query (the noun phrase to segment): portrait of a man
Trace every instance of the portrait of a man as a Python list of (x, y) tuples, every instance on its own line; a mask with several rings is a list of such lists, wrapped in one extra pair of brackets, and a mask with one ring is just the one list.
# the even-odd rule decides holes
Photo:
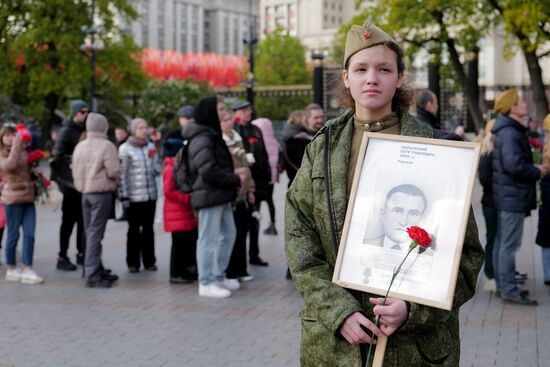
[(407, 228), (411, 226), (419, 225), (428, 206), (428, 202), (426, 196), (422, 190), (413, 184), (403, 184), (391, 188), (385, 196), (384, 205), (381, 211), (381, 218), (383, 226), (383, 234), (377, 237), (369, 238), (367, 233), (366, 233), (364, 242), (369, 245), (379, 246), (389, 249), (401, 251), (407, 251), (410, 244), (410, 239), (407, 232)]

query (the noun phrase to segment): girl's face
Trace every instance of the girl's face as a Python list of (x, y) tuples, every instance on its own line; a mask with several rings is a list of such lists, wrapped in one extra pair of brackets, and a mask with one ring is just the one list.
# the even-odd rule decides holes
[(221, 122), (221, 130), (226, 133), (228, 133), (232, 131), (233, 127), (233, 120), (231, 115), (227, 113), (224, 116), (223, 120)]
[(224, 102), (223, 101), (219, 101), (217, 104), (217, 109), (218, 117), (219, 121), (222, 121), (226, 112), (226, 107)]
[(350, 57), (348, 69), (343, 70), (342, 74), (345, 86), (350, 89), (351, 94), (355, 102), (355, 107), (357, 116), (363, 119), (372, 120), (383, 117), (392, 112), (391, 108), (392, 100), (395, 94), (397, 88), (401, 87), (403, 80), (403, 75), (398, 72), (397, 61), (397, 55), (395, 52), (383, 45), (377, 45), (357, 52)]
[(148, 136), (148, 127), (147, 123), (143, 122), (140, 122), (137, 126), (134, 134), (135, 134), (136, 137), (140, 139), (146, 139)]
[(11, 147), (15, 133), (6, 133), (6, 134), (2, 136), (2, 142), (4, 146)]

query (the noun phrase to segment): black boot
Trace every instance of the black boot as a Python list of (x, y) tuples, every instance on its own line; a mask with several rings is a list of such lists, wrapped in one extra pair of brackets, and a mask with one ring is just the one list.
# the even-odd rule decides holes
[(267, 235), (277, 235), (278, 233), (275, 227), (275, 224), (272, 222), (269, 227), (265, 229), (263, 233)]
[(62, 257), (58, 257), (57, 264), (57, 269), (65, 271), (73, 271), (77, 269), (77, 266), (70, 262), (71, 261), (67, 258)]

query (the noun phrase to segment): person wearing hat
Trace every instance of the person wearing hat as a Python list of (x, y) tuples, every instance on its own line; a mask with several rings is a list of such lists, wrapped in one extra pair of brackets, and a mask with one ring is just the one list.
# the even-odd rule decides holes
[[(370, 335), (389, 335), (383, 366), (425, 366), (435, 364), (446, 366), (459, 366), (460, 348), (458, 308), (474, 295), (477, 277), (483, 263), (483, 253), (473, 215), (469, 217), (455, 291), (452, 311), (446, 311), (390, 297), (383, 306), (383, 298), (346, 289), (332, 282), (339, 239), (342, 232), (360, 145), (364, 131), (432, 138), (436, 136), (434, 129), (408, 114), (412, 93), (403, 85), (404, 67), (403, 50), (392, 37), (368, 21), (364, 26), (353, 25), (347, 34), (341, 86), (337, 93), (342, 99), (341, 104), (349, 108), (344, 114), (327, 122), (316, 135), (306, 149), (301, 166), (286, 196), (286, 213), (285, 248), (292, 277), (305, 302), (301, 312), (301, 366), (365, 366), (368, 344), (374, 342)], [(376, 327), (374, 323), (376, 316), (380, 316), (380, 326)]]
[(171, 132), (167, 135), (167, 139), (177, 139), (183, 141), (182, 132), (183, 127), (190, 123), (194, 121), (194, 107), (190, 105), (185, 105), (180, 108), (177, 112), (178, 120), (179, 124), (179, 128)]
[[(542, 257), (544, 280), (544, 284), (550, 286), (550, 226), (547, 224), (550, 223), (550, 176), (546, 175), (541, 181), (540, 185), (542, 202), (539, 211), (538, 233), (535, 242), (542, 247)], [(543, 124), (543, 128), (545, 131), (545, 136), (544, 140), (545, 144), (543, 151), (543, 167), (545, 167), (547, 171), (550, 170), (550, 113), (545, 118)]]
[(264, 261), (260, 256), (259, 246), (258, 242), (259, 236), (259, 221), (255, 213), (259, 212), (259, 206), (262, 201), (267, 201), (270, 190), (269, 186), (271, 181), (272, 174), (269, 162), (269, 158), (261, 129), (251, 123), (252, 119), (252, 107), (249, 101), (240, 101), (236, 102), (233, 106), (233, 110), (235, 114), (234, 120), (237, 125), (236, 130), (242, 138), (244, 147), (247, 153), (252, 154), (251, 165), (252, 176), (256, 187), (255, 192), (256, 200), (255, 204), (250, 206), (248, 213), (249, 219), (249, 264), (259, 266), (268, 266), (268, 262)]
[(117, 189), (121, 173), (121, 168), (116, 145), (107, 138), (108, 122), (103, 115), (96, 113), (90, 113), (86, 122), (86, 138), (76, 145), (71, 163), (75, 187), (82, 195), (82, 201), (86, 238), (86, 246), (84, 268), (85, 283), (87, 287), (100, 288), (110, 288), (112, 283), (118, 279), (117, 275), (109, 273), (102, 265), (102, 241), (113, 202), (113, 194)]
[(538, 167), (534, 165), (530, 146), (527, 135), (528, 128), (523, 124), (528, 115), (527, 104), (519, 95), (517, 89), (509, 89), (502, 92), (495, 101), (494, 110), (498, 113), (495, 125), (491, 130), (494, 135), (493, 165), (493, 197), (495, 206), (497, 210), (497, 232), (493, 252), (493, 263), (497, 288), (503, 300), (524, 305), (537, 305), (537, 301), (528, 298), (528, 292), (519, 288), (516, 279), (515, 256), (521, 245), (524, 219), (536, 206), (536, 182), (547, 173), (547, 169), (542, 166)]
[(81, 137), (85, 132), (85, 124), (89, 111), (89, 107), (87, 103), (81, 100), (74, 100), (70, 102), (70, 116), (64, 120), (58, 134), (53, 151), (53, 155), (51, 163), (51, 179), (57, 182), (61, 191), (63, 192), (62, 213), (62, 217), (59, 237), (60, 247), (57, 263), (57, 269), (67, 271), (73, 271), (77, 268), (69, 259), (67, 253), (69, 246), (70, 238), (75, 224), (77, 225), (76, 238), (77, 253), (76, 258), (76, 263), (83, 266), (84, 260), (85, 239), (81, 201), (81, 194), (75, 189), (70, 164), (73, 152)]

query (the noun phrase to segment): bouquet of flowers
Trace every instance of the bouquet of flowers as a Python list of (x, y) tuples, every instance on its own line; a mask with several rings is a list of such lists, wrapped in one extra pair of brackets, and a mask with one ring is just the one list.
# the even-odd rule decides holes
[(41, 150), (37, 149), (29, 153), (27, 159), (27, 163), (29, 164), (31, 177), (35, 187), (35, 199), (37, 203), (42, 204), (49, 202), (50, 199), (49, 194), (49, 187), (51, 186), (51, 182), (44, 176), (39, 166), (40, 158), (41, 160), (44, 156)]

